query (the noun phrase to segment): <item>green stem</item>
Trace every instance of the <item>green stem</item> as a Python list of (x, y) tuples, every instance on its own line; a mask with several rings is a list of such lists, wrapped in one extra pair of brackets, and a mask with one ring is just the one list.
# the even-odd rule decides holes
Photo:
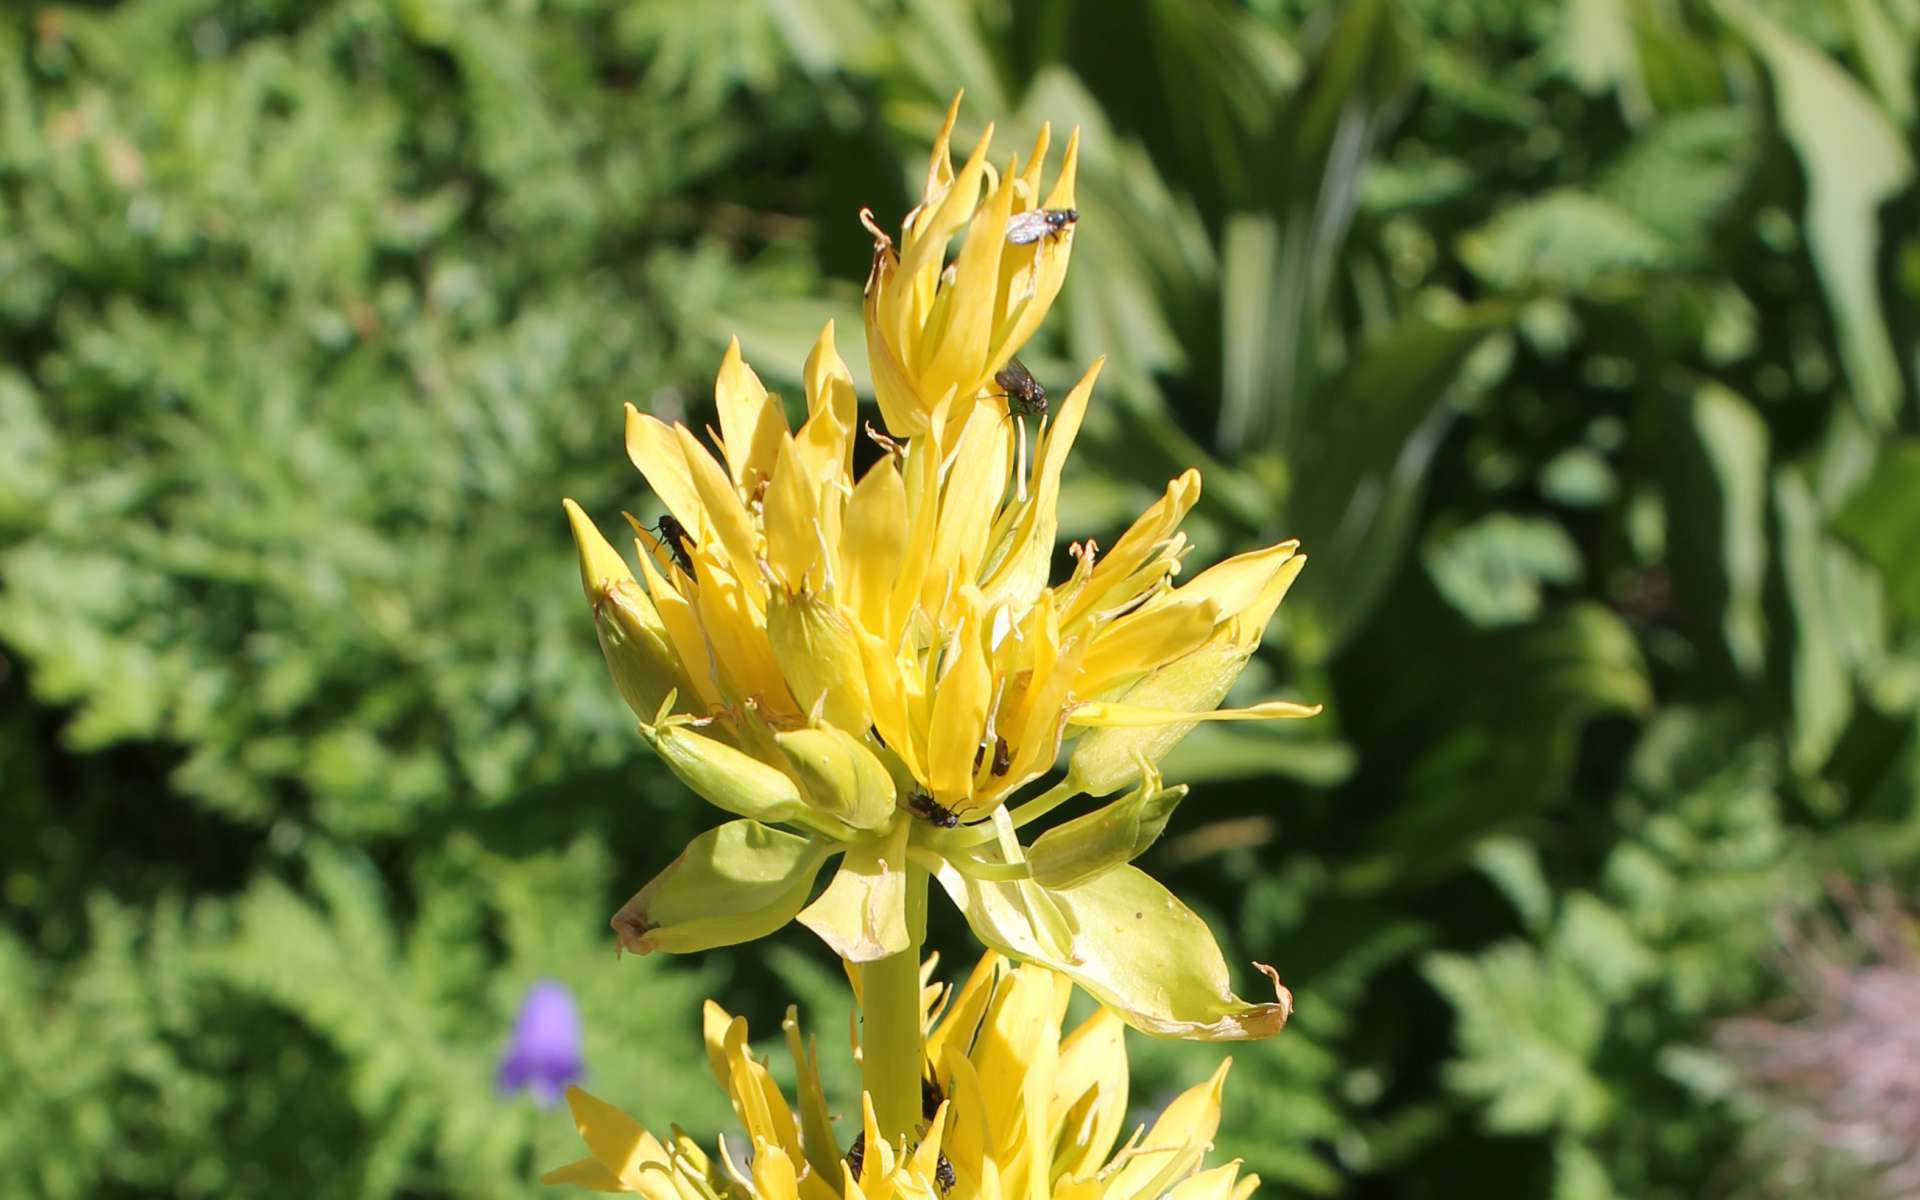
[(862, 1064), (864, 1088), (871, 1096), (881, 1134), (891, 1142), (906, 1136), (910, 1141), (921, 1120), (921, 1084), (924, 1054), (921, 1025), (920, 969), (929, 876), (924, 868), (910, 861), (907, 870), (907, 919), (910, 941), (905, 950), (862, 966)]

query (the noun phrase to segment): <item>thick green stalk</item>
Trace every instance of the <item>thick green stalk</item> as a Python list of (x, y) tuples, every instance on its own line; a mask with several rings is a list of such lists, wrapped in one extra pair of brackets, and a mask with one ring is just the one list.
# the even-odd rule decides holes
[(921, 1025), (920, 970), (929, 874), (923, 867), (907, 864), (907, 923), (911, 943), (901, 952), (862, 966), (862, 1064), (864, 1089), (871, 1095), (881, 1133), (890, 1141), (913, 1136), (922, 1117), (921, 1084), (924, 1054)]

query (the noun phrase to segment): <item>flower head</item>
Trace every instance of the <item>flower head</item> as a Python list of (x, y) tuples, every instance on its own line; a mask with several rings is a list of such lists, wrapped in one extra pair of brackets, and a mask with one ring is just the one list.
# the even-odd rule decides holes
[(529, 1090), (541, 1105), (551, 1104), (583, 1076), (580, 1021), (571, 993), (560, 983), (545, 980), (534, 983), (524, 998), (496, 1077), (496, 1085), (504, 1094)]
[(972, 1200), (976, 1197), (1054, 1197), (1060, 1200), (1153, 1200), (1246, 1200), (1258, 1178), (1240, 1175), (1238, 1162), (1200, 1169), (1218, 1124), (1227, 1065), (1168, 1105), (1152, 1124), (1121, 1142), (1128, 1097), (1128, 1072), (1120, 1018), (1104, 1008), (1063, 1038), (1060, 1033), (1072, 984), (1054, 971), (1014, 965), (989, 952), (959, 989), (929, 988), (925, 1119), (914, 1138), (891, 1142), (881, 1137), (868, 1102), (857, 1125), (837, 1132), (818, 1075), (816, 1049), (803, 1040), (791, 1009), (783, 1026), (799, 1084), (792, 1104), (748, 1048), (746, 1022), (708, 1002), (705, 1023), (709, 1062), (746, 1132), (745, 1157), (724, 1143), (712, 1158), (677, 1129), (663, 1142), (618, 1110), (575, 1087), (567, 1095), (589, 1155), (545, 1176), (545, 1182), (648, 1195), (657, 1200), (712, 1200), (743, 1195), (759, 1200), (890, 1200)]
[[(1129, 863), (1156, 839), (1185, 788), (1164, 786), (1155, 763), (1199, 721), (1310, 716), (1317, 708), (1279, 701), (1217, 710), (1305, 561), (1292, 541), (1227, 559), (1176, 587), (1189, 547), (1178, 525), (1200, 497), (1199, 472), (1187, 470), (1106, 552), (1085, 541), (1067, 578), (1052, 580), (1061, 474), (1092, 397), (1097, 362), (1040, 424), (1029, 455), (1025, 426), (995, 394), (992, 376), (1043, 317), (1066, 266), (1072, 226), (1008, 238), (1011, 217), (1072, 203), (1073, 142), (1053, 194), (1038, 198), (1045, 136), (1024, 171), (989, 172), (984, 141), (957, 173), (948, 158), (949, 113), (920, 206), (907, 218), (898, 250), (882, 236), (867, 297), (868, 342), (889, 429), (879, 462), (855, 477), (856, 395), (828, 325), (803, 369), (806, 418), (797, 428), (731, 344), (716, 378), (713, 442), (628, 407), (626, 449), (668, 514), (652, 529), (636, 521), (638, 574), (569, 500), (584, 587), (615, 682), (659, 758), (697, 793), (739, 818), (700, 836), (614, 918), (624, 946), (639, 952), (698, 950), (766, 935), (797, 916), (850, 962), (875, 962), (909, 946), (908, 871), (932, 872), (988, 946), (1065, 971), (1138, 1027), (1159, 1034), (1222, 1038), (1264, 1036), (1286, 1018), (1286, 999), (1251, 1005), (1233, 996), (1220, 952), (1198, 917)], [(1017, 831), (1075, 797), (1121, 796), (1022, 845)], [(831, 885), (809, 905), (815, 875), (832, 855), (844, 856)], [(967, 236), (952, 267), (943, 266), (946, 244), (963, 229)], [(1042, 785), (1071, 741), (1065, 776)]]
[(1721, 1023), (1714, 1040), (1733, 1069), (1736, 1090), (1765, 1116), (1750, 1143), (1755, 1159), (1774, 1162), (1777, 1174), (1794, 1192), (1825, 1172), (1857, 1176), (1848, 1195), (1887, 1197), (1920, 1195), (1920, 1051), (1920, 954), (1914, 950), (1920, 927), (1883, 888), (1862, 897), (1844, 885), (1837, 895), (1846, 917), (1845, 927), (1816, 922), (1784, 929), (1786, 977), (1801, 1010), (1794, 1019), (1757, 1016)]

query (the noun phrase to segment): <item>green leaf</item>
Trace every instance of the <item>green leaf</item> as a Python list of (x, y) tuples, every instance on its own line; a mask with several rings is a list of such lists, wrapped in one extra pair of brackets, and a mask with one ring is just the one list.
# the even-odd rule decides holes
[(1522, 942), (1503, 942), (1478, 955), (1435, 954), (1426, 959), (1422, 972), (1454, 1009), (1456, 1057), (1443, 1070), (1448, 1089), (1484, 1103), (1484, 1119), (1489, 1130), (1503, 1134), (1537, 1133), (1563, 1127), (1576, 1132), (1592, 1130), (1602, 1122), (1608, 1109), (1605, 1087), (1594, 1075), (1592, 1064), (1606, 1027), (1605, 1009), (1570, 965), (1542, 957)]
[(1920, 623), (1920, 441), (1908, 439), (1887, 446), (1868, 480), (1834, 518), (1835, 531), (1880, 571), (1896, 616), (1910, 625)]
[(1436, 529), (1428, 538), (1422, 552), (1422, 559), (1437, 589), (1452, 606), (1474, 624), (1484, 628), (1520, 623), (1534, 618), (1541, 610), (1542, 584), (1567, 585), (1577, 582), (1583, 573), (1578, 549), (1559, 524), (1544, 518), (1526, 518), (1507, 513), (1495, 513), (1455, 530)]
[(1461, 235), (1458, 248), (1462, 261), (1488, 284), (1513, 291), (1539, 287), (1581, 294), (1675, 264), (1679, 253), (1651, 226), (1609, 199), (1570, 189), (1559, 189), (1514, 205), (1474, 231)]
[(1864, 417), (1877, 428), (1890, 427), (1900, 406), (1901, 379), (1878, 294), (1876, 268), (1880, 205), (1906, 188), (1914, 177), (1914, 158), (1899, 130), (1865, 90), (1835, 62), (1743, 0), (1715, 0), (1718, 10), (1750, 43), (1774, 79), (1779, 120), (1802, 162), (1808, 182), (1806, 237), (1822, 283), (1840, 325), (1843, 358)]
[(1314, 403), (1315, 414), (1295, 460), (1299, 475), (1283, 517), (1287, 534), (1299, 537), (1313, 561), (1285, 606), (1296, 624), (1297, 650), (1309, 657), (1331, 655), (1369, 615), (1398, 568), (1415, 521), (1430, 464), (1450, 419), (1449, 390), (1484, 337), (1509, 318), (1504, 307), (1472, 310), (1462, 319), (1448, 324), (1410, 317), (1373, 339)]
[(1799, 473), (1785, 469), (1775, 476), (1772, 499), (1779, 521), (1782, 576), (1794, 618), (1791, 629), (1793, 644), (1790, 659), (1793, 731), (1788, 755), (1798, 771), (1811, 776), (1827, 760), (1853, 712), (1852, 680), (1842, 655), (1841, 614), (1830, 590), (1843, 583), (1829, 558), (1837, 549), (1829, 545), (1813, 493)]
[(1734, 668), (1743, 675), (1756, 676), (1764, 665), (1766, 626), (1762, 597), (1769, 551), (1766, 516), (1769, 435), (1763, 420), (1744, 399), (1723, 387), (1710, 383), (1699, 388), (1684, 408), (1684, 437), (1673, 439), (1668, 504), (1671, 542), (1669, 560), (1684, 592), (1698, 596), (1705, 610), (1699, 615), (1717, 617), (1717, 634)]

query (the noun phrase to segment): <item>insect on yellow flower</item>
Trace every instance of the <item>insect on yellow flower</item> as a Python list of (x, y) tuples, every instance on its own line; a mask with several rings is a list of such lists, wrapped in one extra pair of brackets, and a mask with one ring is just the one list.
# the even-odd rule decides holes
[(711, 1157), (676, 1127), (664, 1141), (612, 1106), (575, 1087), (567, 1098), (589, 1155), (545, 1175), (543, 1182), (646, 1195), (656, 1200), (722, 1200), (743, 1195), (759, 1200), (936, 1200), (1039, 1196), (1068, 1200), (1128, 1200), (1166, 1196), (1182, 1200), (1246, 1200), (1259, 1181), (1232, 1163), (1201, 1169), (1218, 1124), (1227, 1066), (1174, 1099), (1153, 1121), (1121, 1143), (1128, 1101), (1128, 1068), (1120, 1018), (1103, 1008), (1062, 1038), (1071, 984), (1043, 967), (1013, 966), (989, 952), (959, 989), (925, 989), (926, 1105), (910, 1133), (885, 1137), (865, 1096), (855, 1128), (837, 1131), (819, 1078), (817, 1047), (803, 1036), (791, 1007), (782, 1026), (798, 1084), (792, 1104), (749, 1049), (747, 1024), (710, 1001), (704, 1015), (709, 1061), (746, 1135), (740, 1148), (723, 1141)]

